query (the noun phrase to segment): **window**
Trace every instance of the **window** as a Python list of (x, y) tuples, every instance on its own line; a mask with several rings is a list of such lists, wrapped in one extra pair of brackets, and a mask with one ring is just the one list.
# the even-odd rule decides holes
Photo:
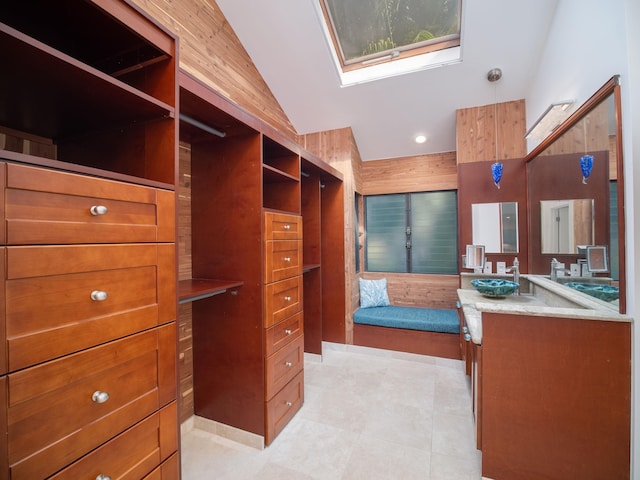
[(461, 0), (319, 0), (334, 48), (339, 58), (343, 72), (369, 66), (383, 61), (396, 60), (458, 46), (460, 46)]
[(455, 191), (441, 191), (404, 194), (365, 196), (365, 267), (366, 271), (385, 272), (445, 274), (458, 274), (457, 209), (457, 195)]

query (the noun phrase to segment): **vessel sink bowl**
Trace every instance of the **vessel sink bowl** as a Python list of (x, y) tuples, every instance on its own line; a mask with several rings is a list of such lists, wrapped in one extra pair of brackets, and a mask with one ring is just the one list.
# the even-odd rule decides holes
[(484, 296), (494, 298), (503, 298), (514, 293), (519, 288), (519, 284), (508, 280), (500, 279), (476, 279), (471, 281), (471, 285), (481, 294)]
[(619, 299), (619, 288), (614, 286), (602, 284), (583, 283), (575, 282), (570, 282), (565, 284), (565, 286), (572, 288), (578, 291), (589, 295), (604, 301), (609, 302)]

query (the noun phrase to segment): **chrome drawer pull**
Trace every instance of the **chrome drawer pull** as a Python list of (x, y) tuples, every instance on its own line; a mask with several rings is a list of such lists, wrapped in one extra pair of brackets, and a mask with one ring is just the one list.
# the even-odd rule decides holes
[(107, 292), (103, 291), (95, 290), (91, 292), (91, 299), (94, 301), (102, 301), (107, 300), (108, 296)]
[(465, 333), (467, 334), (464, 334), (464, 340), (466, 341), (470, 341), (471, 339), (471, 335), (469, 333)]
[(287, 407), (291, 407), (293, 405), (292, 402), (289, 401), (285, 402), (285, 403)]
[(288, 329), (285, 329), (285, 334), (288, 335), (292, 334), (292, 330)]
[(469, 331), (467, 326), (463, 326), (463, 333), (468, 333)]
[(285, 362), (285, 366), (288, 367), (292, 367), (293, 363), (292, 365), (292, 362), (287, 362), (289, 361)]
[(291, 258), (289, 257), (284, 257), (284, 261), (287, 262), (291, 262)]
[(286, 296), (284, 297), (285, 301), (290, 302), (292, 299), (292, 297), (290, 296)]
[(96, 478), (96, 480), (111, 480), (111, 477), (103, 474), (99, 474)]
[(286, 230), (290, 230), (291, 226), (288, 224), (287, 224), (283, 226), (283, 229)]
[(100, 404), (104, 403), (109, 400), (109, 395), (107, 392), (99, 391), (95, 391), (92, 396), (92, 401)]
[(94, 216), (104, 215), (108, 212), (108, 208), (106, 206), (100, 205), (95, 205), (90, 208), (90, 213)]

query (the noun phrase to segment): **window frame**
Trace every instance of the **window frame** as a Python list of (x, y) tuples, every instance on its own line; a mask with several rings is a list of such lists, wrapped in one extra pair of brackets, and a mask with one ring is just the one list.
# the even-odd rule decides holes
[(462, 6), (463, 0), (458, 0), (458, 31), (457, 33), (425, 41), (407, 45), (355, 58), (351, 60), (345, 60), (345, 56), (338, 38), (338, 34), (329, 9), (327, 5), (327, 0), (318, 0), (331, 42), (333, 48), (343, 73), (347, 73), (383, 63), (387, 63), (419, 56), (447, 49), (461, 46), (462, 14)]

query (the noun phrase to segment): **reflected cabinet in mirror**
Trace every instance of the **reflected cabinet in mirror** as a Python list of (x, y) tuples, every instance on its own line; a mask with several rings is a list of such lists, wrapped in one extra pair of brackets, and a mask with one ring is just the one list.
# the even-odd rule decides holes
[(477, 245), (484, 245), (486, 253), (518, 253), (518, 219), (517, 214), (518, 206), (517, 202), (503, 202), (501, 203), (484, 203), (472, 204), (472, 233), (473, 243)]
[(548, 275), (553, 258), (568, 266), (586, 261), (586, 247), (594, 245), (607, 247), (598, 251), (605, 252), (608, 258), (603, 259), (608, 269), (593, 274), (610, 278), (610, 283), (620, 289), (619, 311), (626, 313), (623, 187), (623, 176), (620, 104), (620, 89), (618, 77), (614, 77), (595, 94), (544, 141), (527, 156), (527, 181), (529, 213), (529, 273)]

